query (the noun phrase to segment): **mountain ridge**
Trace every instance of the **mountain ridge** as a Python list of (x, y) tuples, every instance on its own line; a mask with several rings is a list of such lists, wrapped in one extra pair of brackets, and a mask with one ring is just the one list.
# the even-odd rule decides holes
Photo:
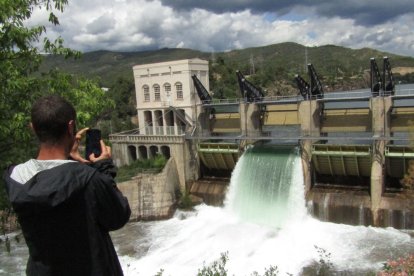
[[(134, 65), (193, 58), (211, 60), (210, 79), (213, 75), (220, 76), (220, 80), (211, 79), (213, 90), (224, 86), (224, 90), (234, 89), (235, 80), (226, 80), (226, 78), (235, 78), (235, 71), (239, 70), (248, 75), (254, 75), (252, 81), (268, 90), (272, 89), (282, 82), (294, 87), (293, 78), (295, 74), (306, 75), (306, 63), (312, 63), (323, 81), (329, 86), (336, 87), (339, 81), (346, 82), (353, 78), (354, 85), (343, 84), (346, 86), (365, 86), (365, 73), (370, 67), (370, 58), (377, 58), (378, 67), (382, 68), (382, 57), (387, 56), (393, 67), (404, 68), (398, 73), (414, 74), (414, 58), (380, 51), (370, 48), (353, 49), (335, 45), (328, 45), (308, 47), (292, 42), (283, 43), (232, 50), (225, 52), (209, 53), (191, 49), (171, 48), (132, 52), (116, 52), (104, 50), (84, 53), (79, 60), (66, 60), (60, 57), (52, 56), (45, 57), (44, 62), (40, 69), (46, 71), (53, 68), (69, 73), (90, 78), (98, 78), (103, 86), (110, 87), (116, 79), (121, 77), (133, 80), (132, 68)], [(356, 78), (360, 79), (360, 83), (355, 83)]]

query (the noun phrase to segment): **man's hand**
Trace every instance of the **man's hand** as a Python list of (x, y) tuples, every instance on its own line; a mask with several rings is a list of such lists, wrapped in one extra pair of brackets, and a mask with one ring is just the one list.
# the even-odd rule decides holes
[(101, 148), (101, 154), (99, 157), (95, 157), (94, 153), (93, 153), (89, 156), (89, 160), (94, 163), (101, 160), (110, 159), (111, 157), (111, 147), (105, 145), (104, 141), (102, 140), (100, 140)]
[(70, 153), (71, 158), (79, 162), (86, 163), (90, 163), (90, 161), (85, 159), (80, 155), (79, 150), (80, 141), (82, 137), (82, 135), (90, 128), (85, 128), (83, 129), (82, 129), (76, 133), (75, 140)]

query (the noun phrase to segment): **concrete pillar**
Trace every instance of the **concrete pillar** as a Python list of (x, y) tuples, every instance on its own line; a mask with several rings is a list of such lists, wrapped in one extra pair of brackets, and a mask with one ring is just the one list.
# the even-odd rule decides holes
[(155, 133), (155, 127), (157, 123), (156, 120), (156, 114), (154, 110), (150, 111), (151, 113), (151, 135), (155, 135), (156, 131)]
[(165, 117), (166, 110), (164, 109), (162, 111), (162, 115), (163, 129), (163, 133), (165, 136), (168, 132), (167, 131), (167, 123)]
[(379, 226), (379, 211), (381, 204), (381, 200), (384, 189), (383, 169), (384, 159), (384, 153), (385, 141), (374, 141), (373, 144), (373, 161), (372, 161), (370, 185), (371, 207), (372, 214), (374, 226)]
[(370, 102), (372, 117), (372, 128), (374, 140), (373, 141), (371, 176), (370, 183), (371, 208), (374, 226), (379, 226), (379, 212), (381, 205), (381, 200), (384, 189), (384, 175), (385, 153), (385, 145), (389, 142), (385, 139), (390, 136), (390, 112), (392, 105), (392, 99), (389, 97), (372, 97)]
[(314, 137), (320, 137), (320, 107), (318, 102), (314, 100), (310, 100), (308, 101), (302, 101), (299, 105), (298, 109), (299, 115), (299, 119), (301, 126), (301, 135), (304, 137), (308, 137), (313, 139), (306, 139), (306, 138), (301, 141), (301, 156), (305, 189), (305, 196), (310, 191), (312, 184), (312, 174), (313, 172), (311, 166), (312, 151), (312, 147), (313, 143), (317, 141)]
[(305, 189), (305, 197), (310, 190), (312, 185), (312, 172), (313, 174), (311, 167), (312, 147), (313, 141), (311, 140), (302, 140), (301, 143), (301, 159), (303, 171), (303, 178)]
[(112, 157), (114, 162), (117, 167), (119, 167), (126, 164), (124, 163), (126, 163), (124, 159), (123, 150), (124, 144), (120, 143), (112, 143)]
[(260, 126), (260, 106), (257, 104), (244, 103), (240, 103), (239, 109), (240, 115), (240, 120), (241, 134), (245, 136), (259, 136), (261, 131)]
[(173, 117), (174, 123), (173, 121), (174, 131), (174, 135), (178, 135), (179, 131), (178, 119), (176, 113), (172, 113), (174, 114)]
[(314, 100), (304, 101), (300, 102), (298, 109), (299, 115), (299, 119), (301, 126), (301, 132), (302, 136), (319, 137), (320, 135), (320, 107), (318, 102)]
[(184, 141), (181, 143), (175, 143), (170, 145), (170, 152), (171, 156), (175, 161), (177, 169), (179, 182), (179, 187), (182, 193), (186, 190), (186, 182), (192, 180), (197, 180), (199, 177), (199, 164), (197, 160), (196, 150), (193, 144), (194, 144), (192, 140)]
[(198, 180), (200, 177), (200, 159), (197, 153), (197, 145), (196, 140), (189, 140), (184, 143), (183, 147), (185, 156), (186, 164), (185, 183), (192, 181)]
[(197, 134), (201, 135), (201, 136), (205, 135), (207, 136), (211, 134), (211, 123), (213, 119), (211, 112), (212, 112), (211, 108), (208, 108), (201, 106), (197, 109), (198, 112), (196, 116), (197, 116), (197, 122), (196, 120), (197, 126)]

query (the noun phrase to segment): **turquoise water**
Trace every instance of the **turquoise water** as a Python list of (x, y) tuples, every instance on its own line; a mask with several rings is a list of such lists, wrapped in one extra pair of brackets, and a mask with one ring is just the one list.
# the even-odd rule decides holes
[[(261, 147), (251, 148), (246, 151), (233, 173), (231, 188), (228, 195), (226, 203), (226, 208), (239, 216), (243, 220), (275, 227), (281, 227), (291, 218), (303, 215), (305, 209), (299, 207), (304, 205), (303, 196), (303, 191), (298, 191), (292, 183), (300, 181), (302, 176), (297, 163), (299, 162), (297, 149), (290, 147), (272, 147)], [(291, 206), (293, 201), (297, 206)]]

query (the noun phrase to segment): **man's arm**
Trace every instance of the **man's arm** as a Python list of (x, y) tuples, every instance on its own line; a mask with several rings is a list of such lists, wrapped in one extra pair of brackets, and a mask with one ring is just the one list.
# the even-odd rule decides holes
[(89, 161), (82, 158), (79, 153), (79, 143), (87, 128), (80, 130), (76, 135), (75, 142), (72, 148), (70, 155), (71, 158), (82, 163), (86, 163), (97, 170), (87, 186), (87, 193), (88, 201), (92, 201), (95, 206), (95, 211), (97, 222), (104, 230), (109, 231), (116, 230), (122, 227), (128, 222), (131, 212), (127, 198), (123, 196), (117, 187), (114, 178), (116, 175), (116, 170), (111, 158), (111, 148), (104, 143), (103, 140), (100, 140), (101, 146), (101, 155), (97, 157), (92, 153), (89, 157)]
[(92, 189), (94, 200), (96, 204), (97, 223), (104, 229), (108, 231), (116, 230), (124, 226), (129, 220), (131, 213), (130, 207), (127, 198), (123, 196), (117, 187), (113, 179), (108, 175), (96, 173), (91, 180), (92, 181), (88, 186)]

